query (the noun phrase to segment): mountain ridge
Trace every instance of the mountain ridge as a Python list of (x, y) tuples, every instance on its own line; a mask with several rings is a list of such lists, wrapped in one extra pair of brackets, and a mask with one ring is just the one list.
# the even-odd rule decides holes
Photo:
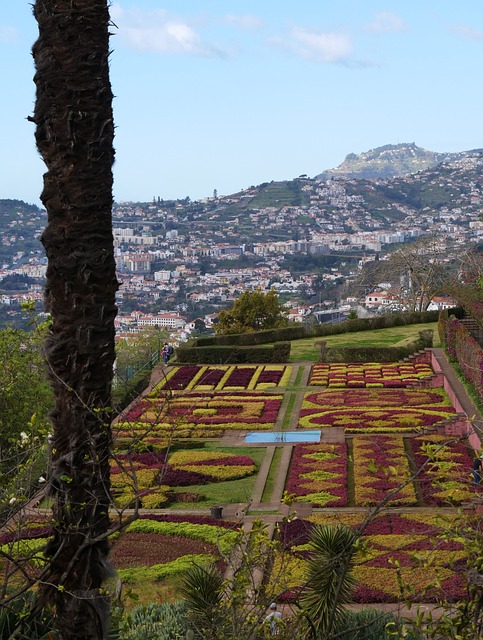
[(384, 179), (402, 177), (445, 163), (450, 163), (479, 151), (475, 150), (456, 152), (433, 152), (417, 146), (414, 142), (383, 145), (358, 154), (352, 153), (348, 154), (342, 163), (335, 168), (325, 170), (314, 177), (318, 179), (327, 179), (336, 177), (352, 179), (356, 178), (365, 179)]

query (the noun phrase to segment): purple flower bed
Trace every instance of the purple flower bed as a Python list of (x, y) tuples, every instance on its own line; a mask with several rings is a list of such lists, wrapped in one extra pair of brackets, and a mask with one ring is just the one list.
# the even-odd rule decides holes
[(198, 472), (184, 470), (174, 468), (168, 465), (165, 471), (162, 475), (160, 479), (161, 484), (176, 487), (198, 485), (208, 484), (208, 483), (213, 482), (213, 478)]
[(201, 461), (197, 461), (195, 465), (212, 466), (252, 466), (254, 463), (250, 457), (246, 456), (236, 456), (232, 457), (221, 457), (217, 459), (209, 459)]
[(160, 453), (147, 452), (143, 453), (134, 453), (130, 455), (120, 454), (115, 456), (113, 460), (113, 464), (111, 468), (111, 473), (114, 474), (122, 472), (120, 466), (128, 470), (132, 467), (138, 469), (141, 467), (147, 469), (160, 469), (165, 462), (166, 457), (166, 453)]
[(172, 377), (167, 380), (161, 382), (159, 388), (165, 390), (184, 390), (193, 378), (200, 370), (201, 366), (191, 365), (193, 366), (184, 366), (178, 367)]
[[(363, 535), (372, 550), (370, 558), (358, 557), (356, 571), (360, 581), (353, 594), (354, 602), (365, 604), (374, 603), (393, 602), (400, 599), (400, 594), (388, 585), (396, 582), (394, 565), (392, 559), (397, 560), (401, 568), (414, 569), (416, 595), (413, 600), (417, 601), (426, 581), (425, 568), (415, 566), (414, 553), (429, 551), (438, 553), (437, 565), (453, 571), (452, 576), (441, 578), (441, 588), (431, 590), (424, 594), (424, 602), (436, 602), (443, 596), (450, 599), (461, 599), (465, 591), (464, 575), (467, 569), (465, 559), (454, 561), (451, 556), (445, 556), (446, 552), (462, 550), (464, 546), (458, 542), (441, 540), (437, 537), (441, 530), (429, 522), (427, 523), (394, 514), (383, 514), (371, 520)], [(290, 549), (291, 545), (300, 546), (308, 543), (311, 529), (315, 524), (298, 520), (292, 522), (282, 523), (280, 527), (280, 539), (284, 549)], [(280, 598), (281, 602), (293, 602), (303, 588), (299, 586), (286, 591)], [(399, 541), (398, 548), (393, 548), (393, 542), (372, 536), (388, 536), (392, 534), (403, 536)], [(377, 588), (373, 583), (384, 585), (384, 581), (378, 574), (378, 570), (387, 571), (388, 586), (387, 590)], [(295, 549), (296, 557), (308, 557), (310, 552)], [(422, 540), (411, 541), (412, 535), (424, 536)], [(351, 526), (357, 530), (361, 524)], [(404, 536), (408, 537), (406, 546)]]
[(362, 585), (357, 585), (354, 590), (352, 594), (352, 601), (355, 603), (365, 604), (393, 602), (396, 597), (395, 593), (393, 598), (389, 599), (388, 595), (381, 591)]
[[(173, 418), (182, 417), (188, 422), (192, 422), (205, 425), (216, 424), (223, 424), (227, 422), (239, 421), (245, 424), (255, 424), (267, 422), (275, 422), (281, 403), (281, 399), (266, 399), (260, 400), (253, 396), (250, 398), (242, 398), (238, 401), (232, 400), (232, 406), (217, 406), (215, 401), (210, 408), (216, 409), (216, 415), (208, 415), (195, 413), (196, 409), (205, 408), (194, 405), (173, 405), (170, 409), (168, 415)], [(263, 407), (260, 415), (249, 416), (243, 413), (254, 402), (263, 402)]]
[[(164, 423), (172, 423), (179, 419), (186, 423), (208, 427), (212, 425), (221, 425), (240, 422), (244, 424), (263, 425), (275, 422), (282, 400), (282, 394), (243, 392), (200, 393), (202, 392), (186, 393), (167, 402), (162, 398), (140, 401), (127, 413), (125, 420), (134, 422), (139, 421), (149, 424)], [(211, 410), (205, 413), (204, 409)]]
[(215, 368), (211, 368), (204, 372), (201, 377), (196, 384), (201, 385), (211, 385), (216, 386), (222, 379), (226, 372), (224, 369)]
[[(441, 486), (435, 486), (435, 482), (438, 478), (429, 471), (438, 467), (438, 457), (428, 463), (428, 456), (423, 450), (424, 440), (422, 437), (411, 439), (411, 446), (414, 458), (416, 469), (422, 469), (419, 473), (416, 480), (420, 488), (423, 499), (426, 503), (442, 506), (448, 503), (449, 499), (441, 499), (435, 495), (441, 488)], [(445, 455), (445, 460), (450, 460), (456, 463), (452, 468), (449, 476), (444, 479), (460, 483), (463, 487), (470, 482), (469, 475), (472, 464), (472, 459), (466, 446), (462, 441), (455, 442), (451, 441), (445, 449), (449, 455)]]
[(364, 531), (364, 535), (385, 535), (390, 534), (405, 535), (424, 535), (429, 536), (436, 535), (439, 529), (430, 523), (426, 523), (415, 520), (406, 519), (394, 514), (384, 514), (371, 520)]
[(148, 400), (140, 400), (129, 410), (124, 419), (126, 421), (135, 422), (141, 419), (145, 413), (153, 407), (153, 402)]
[(383, 408), (395, 407), (395, 409), (408, 406), (430, 408), (434, 410), (451, 411), (452, 407), (448, 404), (448, 400), (440, 393), (426, 389), (379, 389), (371, 389), (349, 390), (345, 389), (308, 393), (305, 397), (305, 401), (318, 405), (322, 408), (346, 407)]
[(264, 383), (265, 384), (271, 383), (277, 385), (280, 381), (283, 375), (283, 371), (279, 371), (271, 370), (264, 369), (259, 376), (257, 383), (258, 384)]
[(315, 525), (309, 521), (297, 518), (296, 520), (280, 522), (280, 541), (284, 549), (288, 549), (295, 545), (300, 545), (308, 543), (310, 532)]
[(256, 367), (252, 367), (246, 368), (236, 367), (229, 376), (224, 385), (224, 388), (231, 387), (241, 387), (245, 388), (247, 387), (256, 371)]
[[(434, 425), (446, 419), (446, 414), (455, 413), (454, 409), (449, 407), (437, 408), (424, 407), (420, 409), (415, 408), (387, 409), (379, 408), (377, 417), (373, 416), (374, 410), (360, 408), (356, 409), (339, 409), (327, 410), (301, 409), (300, 418), (308, 417), (310, 420), (299, 423), (306, 428), (311, 428), (316, 426), (325, 427), (348, 427), (352, 429), (369, 430), (374, 428), (382, 428), (396, 431), (402, 427), (408, 428), (408, 419), (413, 429)], [(380, 421), (385, 422), (381, 427)]]
[[(313, 502), (315, 506), (347, 506), (347, 447), (345, 443), (335, 443), (330, 445), (308, 444), (295, 446), (289, 470), (286, 488), (287, 493), (293, 494), (297, 497), (302, 497), (319, 493), (330, 494), (333, 498), (320, 505), (314, 498)], [(319, 480), (304, 478), (303, 475), (318, 470), (336, 474), (333, 478), (325, 480)], [(326, 453), (329, 448), (329, 453), (333, 453), (337, 457), (320, 460), (308, 457), (309, 454), (319, 452)]]
[(51, 536), (53, 532), (50, 525), (43, 526), (28, 528), (30, 527), (21, 528), (20, 530), (16, 529), (13, 531), (6, 531), (0, 535), (0, 545), (9, 544), (18, 540), (27, 539), (47, 538)]

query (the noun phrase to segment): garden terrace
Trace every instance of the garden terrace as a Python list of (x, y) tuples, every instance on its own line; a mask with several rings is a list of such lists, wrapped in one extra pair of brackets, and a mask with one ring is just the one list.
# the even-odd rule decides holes
[[(211, 559), (219, 563), (232, 542), (224, 533), (259, 518), (270, 524), (281, 523), (281, 539), (291, 555), (285, 597), (289, 602), (303, 582), (301, 570), (303, 558), (309, 553), (307, 533), (316, 522), (340, 522), (359, 528), (370, 510), (384, 502), (383, 512), (366, 526), (356, 569), (358, 584), (354, 597), (358, 603), (394, 602), (405, 597), (400, 587), (406, 581), (415, 588), (410, 598), (434, 603), (440, 595), (459, 599), (464, 591), (465, 552), (461, 543), (445, 537), (449, 524), (458, 517), (457, 509), (475, 501), (470, 472), (475, 439), (470, 418), (476, 411), (449, 380), (449, 366), (439, 350), (425, 353), (405, 363), (318, 363), (302, 361), (286, 364), (190, 365), (158, 369), (148, 390), (115, 420), (115, 454), (112, 464), (112, 489), (118, 507), (131, 506), (138, 494), (145, 517), (134, 524), (114, 542), (113, 554), (123, 579), (155, 598), (160, 589), (169, 598), (175, 597), (179, 576), (191, 562)], [(320, 443), (293, 444), (281, 441), (249, 446), (244, 441), (247, 431), (283, 432), (320, 429)], [(282, 521), (289, 511), (299, 516), (290, 524)], [(213, 508), (222, 520), (208, 517)], [(291, 506), (282, 497), (289, 493)], [(439, 377), (433, 377), (436, 361)]]
[[(417, 601), (422, 598), (428, 603), (439, 603), (443, 598), (453, 602), (465, 597), (464, 571), (466, 554), (462, 541), (447, 539), (445, 533), (452, 522), (456, 529), (460, 515), (446, 513), (442, 516), (432, 511), (401, 512), (378, 515), (370, 523), (363, 533), (361, 548), (356, 557), (355, 575), (357, 584), (353, 597), (355, 602), (363, 604), (392, 603), (398, 601)], [(287, 589), (281, 600), (290, 603), (303, 588), (303, 558), (309, 553), (308, 532), (315, 523), (332, 524), (344, 524), (357, 530), (363, 522), (365, 513), (338, 512), (315, 514), (303, 522), (281, 523), (281, 538), (285, 547), (293, 552), (293, 560), (285, 569), (288, 580)]]

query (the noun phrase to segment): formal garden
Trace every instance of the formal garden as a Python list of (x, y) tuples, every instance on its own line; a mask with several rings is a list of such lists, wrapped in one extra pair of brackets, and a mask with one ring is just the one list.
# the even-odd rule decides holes
[[(233, 550), (253, 527), (263, 522), (273, 551), (260, 583), (287, 609), (301, 597), (312, 547), (310, 533), (318, 525), (344, 525), (358, 534), (353, 570), (355, 584), (350, 601), (359, 605), (457, 602), (466, 595), (468, 558), (473, 551), (464, 532), (472, 531), (476, 512), (467, 508), (476, 499), (471, 470), (475, 453), (467, 437), (472, 422), (452, 402), (443, 376), (434, 370), (431, 350), (427, 349), (401, 362), (328, 363), (303, 361), (288, 364), (176, 365), (155, 369), (149, 387), (117, 417), (113, 424), (115, 448), (111, 468), (112, 491), (116, 512), (126, 519), (137, 508), (137, 517), (111, 537), (111, 556), (127, 597), (123, 602), (127, 610), (154, 602), (176, 602), (180, 597), (184, 576), (190, 567), (212, 565), (222, 573), (230, 572)], [(2, 550), (13, 557), (30, 557), (23, 570), (32, 571), (43, 562), (41, 550), (49, 534), (47, 511), (40, 509), (19, 534), (13, 530), (2, 533)], [(245, 440), (248, 433), (258, 433), (259, 441), (251, 445)], [(304, 441), (304, 434), (316, 432), (316, 440)], [(295, 442), (283, 437), (295, 433)]]
[[(160, 373), (159, 381), (121, 415), (115, 430), (120, 452), (112, 468), (117, 505), (126, 505), (136, 497), (130, 479), (123, 451), (136, 437), (149, 451), (129, 455), (131, 470), (135, 468), (142, 515), (114, 544), (114, 553), (122, 579), (148, 593), (175, 593), (178, 580), (193, 559), (226, 562), (231, 535), (238, 525), (257, 519), (278, 521), (274, 534), (281, 543), (286, 586), (277, 594), (281, 602), (293, 602), (302, 584), (304, 558), (309, 553), (308, 534), (315, 524), (341, 523), (357, 529), (370, 511), (384, 503), (383, 513), (377, 513), (365, 529), (355, 571), (357, 582), (354, 601), (361, 604), (388, 603), (407, 599), (435, 603), (444, 598), (457, 599), (464, 595), (466, 554), (464, 542), (452, 539), (449, 533), (461, 517), (461, 507), (474, 498), (471, 470), (474, 453), (463, 433), (450, 436), (448, 427), (460, 418), (440, 379), (436, 386), (431, 362), (426, 355), (399, 362), (331, 363), (293, 363), (289, 365), (178, 365)], [(262, 442), (249, 447), (243, 437), (250, 432), (302, 433), (319, 429), (318, 442)], [(264, 460), (270, 454), (270, 466), (265, 472), (263, 492), (255, 500), (253, 494)], [(304, 516), (290, 517), (304, 505), (309, 508)], [(282, 451), (289, 451), (288, 464), (281, 464)], [(280, 509), (286, 500), (293, 506)]]

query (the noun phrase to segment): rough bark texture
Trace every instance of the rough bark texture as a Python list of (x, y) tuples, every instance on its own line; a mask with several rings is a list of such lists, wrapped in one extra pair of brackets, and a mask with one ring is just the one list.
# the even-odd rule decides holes
[(53, 501), (54, 536), (48, 545), (47, 553), (51, 560), (48, 573), (39, 592), (38, 606), (52, 605), (56, 613), (60, 637), (65, 640), (73, 638), (96, 639), (104, 637), (108, 606), (99, 589), (109, 572), (107, 539), (109, 496), (109, 456), (111, 440), (109, 411), (114, 353), (114, 330), (116, 281), (112, 231), (112, 173), (114, 132), (108, 62), (109, 50), (109, 17), (107, 0), (36, 0), (34, 10), (40, 35), (34, 46), (36, 101), (34, 116), (37, 146), (47, 167), (41, 198), (48, 212), (48, 223), (42, 238), (48, 260), (45, 302), (54, 322), (47, 345), (47, 360), (57, 402), (52, 416), (53, 430), (49, 486)]

